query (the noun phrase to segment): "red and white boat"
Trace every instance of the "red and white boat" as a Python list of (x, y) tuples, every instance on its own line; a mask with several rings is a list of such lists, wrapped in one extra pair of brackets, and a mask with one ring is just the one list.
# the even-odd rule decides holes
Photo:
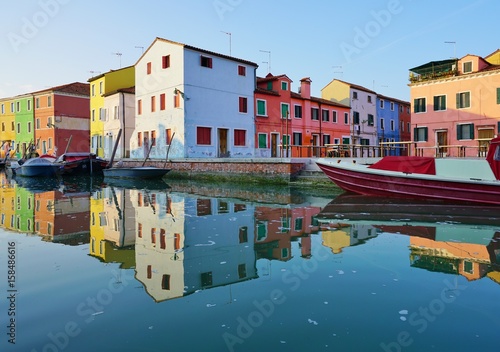
[(371, 165), (356, 163), (354, 159), (331, 158), (322, 158), (315, 161), (321, 170), (338, 186), (346, 191), (366, 195), (374, 195), (411, 198), (450, 200), (500, 205), (500, 137), (496, 137), (491, 142), (486, 159), (452, 158), (440, 158), (409, 156), (402, 157), (394, 156), (388, 156)]

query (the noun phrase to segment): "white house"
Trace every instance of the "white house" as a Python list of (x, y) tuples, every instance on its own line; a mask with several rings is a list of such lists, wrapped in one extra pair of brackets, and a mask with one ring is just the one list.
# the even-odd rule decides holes
[(252, 157), (254, 153), (254, 94), (257, 64), (251, 62), (197, 48), (187, 45), (160, 38), (156, 38), (135, 65), (136, 71), (136, 120), (135, 129), (130, 140), (131, 158), (141, 158), (149, 154), (150, 159), (165, 159), (168, 151), (169, 159), (176, 158)]

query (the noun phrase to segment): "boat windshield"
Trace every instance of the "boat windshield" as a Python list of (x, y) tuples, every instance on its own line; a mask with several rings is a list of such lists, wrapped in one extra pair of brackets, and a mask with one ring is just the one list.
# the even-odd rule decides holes
[(494, 160), (496, 161), (500, 161), (500, 145), (497, 145), (494, 156)]

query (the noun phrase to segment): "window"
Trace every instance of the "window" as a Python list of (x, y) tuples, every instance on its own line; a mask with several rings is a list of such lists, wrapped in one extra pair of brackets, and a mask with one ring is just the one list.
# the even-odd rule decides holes
[(385, 128), (384, 118), (381, 118), (380, 121), (380, 129), (382, 130), (386, 129)]
[(367, 101), (368, 103), (372, 103), (372, 96), (370, 95), (367, 96)]
[(392, 102), (390, 102), (390, 110), (393, 111), (394, 111), (394, 103)]
[(28, 122), (27, 127), (27, 132), (30, 133), (31, 133), (31, 122)]
[(161, 93), (163, 94), (160, 94), (160, 110), (165, 110), (166, 106), (166, 97), (165, 93)]
[(5, 114), (5, 108), (4, 104), (1, 104), (1, 113), (4, 114)]
[(15, 106), (13, 102), (9, 105), (11, 105), (10, 112), (13, 112), (11, 113), (15, 112)]
[(288, 89), (288, 82), (284, 81), (282, 81), (281, 84), (281, 90), (287, 91)]
[(368, 126), (374, 126), (374, 115), (370, 114), (368, 114), (368, 122), (367, 120)]
[(148, 75), (151, 74), (152, 70), (152, 64), (153, 63), (149, 62), (147, 64), (147, 73)]
[(355, 91), (353, 91), (353, 99), (358, 99), (358, 93)]
[(441, 111), (446, 110), (446, 97), (445, 95), (441, 95), (439, 96), (434, 96), (434, 111)]
[(35, 103), (36, 109), (40, 108), (40, 98), (36, 98), (35, 101)]
[(393, 120), (390, 121), (391, 131), (395, 131), (395, 121)]
[(346, 112), (344, 114), (344, 124), (347, 125), (349, 124), (349, 114), (350, 113)]
[(267, 148), (267, 134), (261, 133), (259, 133), (258, 136), (258, 148)]
[(353, 111), (353, 124), (359, 125), (360, 121), (359, 112), (355, 111)]
[(414, 112), (417, 113), (422, 113), (426, 112), (426, 98), (417, 98), (415, 99), (414, 100)]
[(234, 132), (234, 145), (237, 146), (245, 146), (246, 144), (246, 130), (241, 130), (235, 129)]
[(281, 118), (289, 118), (289, 104), (283, 103), (281, 103)]
[(247, 98), (245, 97), (239, 97), (239, 112), (242, 113), (246, 113), (248, 112), (247, 107)]
[(474, 124), (470, 123), (471, 124), (458, 124), (456, 130), (457, 128), (457, 140), (473, 140), (474, 138)]
[[(91, 96), (95, 96), (95, 84), (92, 84), (91, 89)], [(38, 104), (37, 103), (37, 108), (39, 108)]]
[(330, 120), (329, 111), (330, 110), (322, 110), (322, 121), (324, 122), (328, 122)]
[(273, 82), (271, 81), (270, 80), (267, 84), (267, 90), (269, 90), (269, 91), (273, 90)]
[(156, 144), (156, 131), (151, 131), (151, 146), (155, 146)]
[(384, 109), (384, 103), (385, 103), (383, 99), (380, 99), (380, 108), (383, 109)]
[(419, 142), (428, 140), (428, 128), (426, 127), (417, 127), (415, 128), (414, 129), (414, 141)]
[(142, 132), (138, 132), (137, 135), (138, 141), (137, 139), (138, 145), (140, 148), (142, 145)]
[(162, 279), (161, 286), (163, 290), (170, 290), (170, 275), (166, 274), (164, 274), (163, 276), (162, 274)]
[(140, 115), (142, 114), (142, 101), (140, 98), (137, 102), (137, 114)]
[(264, 100), (257, 100), (257, 115), (260, 116), (267, 116), (267, 112), (266, 101)]
[(197, 127), (197, 144), (202, 145), (211, 145), (211, 128), (207, 127)]
[(170, 145), (172, 140), (172, 130), (170, 129), (166, 129), (165, 133), (166, 135), (166, 145)]
[(457, 109), (466, 108), (470, 108), (470, 92), (462, 92), (456, 94), (456, 107)]
[(212, 58), (204, 56), (201, 56), (201, 66), (203, 67), (212, 68)]
[(156, 110), (156, 98), (155, 96), (151, 96), (151, 112), (155, 112)]
[(180, 98), (181, 96), (180, 91), (176, 90), (174, 96), (174, 108), (179, 108), (180, 106)]
[[(497, 88), (496, 91), (496, 100), (497, 104), (500, 104), (500, 88)], [(2, 114), (3, 112), (3, 104), (2, 106)]]
[(300, 105), (295, 105), (294, 108), (294, 117), (297, 118), (302, 118), (302, 106)]
[(323, 137), (323, 145), (325, 145), (330, 144), (331, 140), (331, 139), (330, 135), (328, 135), (324, 134)]
[(27, 100), (27, 110), (30, 111), (31, 111), (31, 100)]
[(293, 139), (292, 141), (293, 145), (302, 145), (302, 133), (298, 132), (294, 132), (293, 135)]
[(21, 111), (21, 106), (20, 101), (17, 101), (16, 104), (16, 111), (19, 112)]
[(311, 108), (311, 120), (319, 120), (319, 109), (317, 108)]
[(164, 55), (166, 56), (162, 56), (162, 68), (165, 69), (170, 67), (170, 55)]
[(50, 107), (52, 106), (52, 96), (48, 96), (47, 101), (47, 106)]
[(101, 81), (99, 83), (99, 94), (102, 95), (103, 93), (103, 83), (105, 82)]
[(99, 111), (99, 117), (100, 121), (106, 121), (106, 109), (102, 108), (100, 108)]
[(114, 118), (115, 120), (119, 119), (119, 106), (114, 106)]
[(472, 72), (472, 61), (468, 61), (470, 62), (464, 62), (463, 65), (463, 73), (468, 73)]
[(332, 113), (332, 121), (333, 123), (337, 123), (337, 111), (333, 110)]
[(242, 76), (246, 76), (246, 67), (241, 65), (238, 65), (238, 75)]

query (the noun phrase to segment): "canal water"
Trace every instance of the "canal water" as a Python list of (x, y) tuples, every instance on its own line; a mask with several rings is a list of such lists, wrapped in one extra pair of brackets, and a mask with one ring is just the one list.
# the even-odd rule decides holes
[(108, 182), (96, 179), (44, 180), (11, 180), (1, 174), (0, 260), (1, 320), (0, 351), (394, 351), (497, 351), (500, 310), (500, 225), (497, 214), (483, 210), (408, 203), (395, 205), (381, 199), (352, 199), (335, 191), (292, 189), (288, 187), (256, 187), (175, 181), (142, 182)]

